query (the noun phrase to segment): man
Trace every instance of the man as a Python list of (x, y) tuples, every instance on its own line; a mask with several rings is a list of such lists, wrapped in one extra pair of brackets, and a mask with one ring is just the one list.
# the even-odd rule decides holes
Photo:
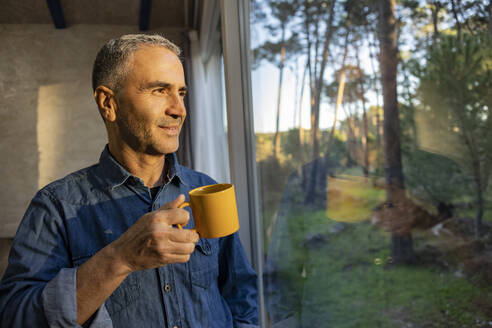
[[(74, 173), (43, 188), (34, 197), (19, 227), (11, 249), (8, 267), (0, 285), (0, 327), (7, 327), (203, 327), (252, 327), (258, 324), (256, 277), (248, 262), (237, 234), (217, 239), (201, 239), (191, 228), (195, 225), (187, 210), (178, 208), (190, 189), (215, 183), (209, 176), (179, 166), (176, 159), (179, 133), (186, 115), (183, 99), (187, 92), (178, 47), (163, 37), (155, 35), (127, 35), (108, 41), (97, 55), (93, 72), (94, 97), (107, 130), (108, 142), (98, 164)], [(179, 224), (186, 227), (182, 230), (175, 228)]]

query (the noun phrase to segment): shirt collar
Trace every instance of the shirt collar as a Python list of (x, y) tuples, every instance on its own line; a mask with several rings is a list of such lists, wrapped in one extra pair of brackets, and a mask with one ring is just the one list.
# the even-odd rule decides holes
[[(135, 179), (140, 179), (134, 176), (129, 172), (120, 164), (116, 160), (109, 151), (108, 145), (107, 144), (101, 155), (99, 161), (99, 166), (102, 180), (107, 189), (113, 189), (123, 184), (131, 177)], [(183, 182), (182, 179), (181, 168), (179, 164), (175, 153), (166, 154), (166, 165), (169, 165), (168, 178), (169, 176), (169, 183), (177, 178), (179, 182)]]
[(169, 153), (171, 154), (166, 154), (166, 164), (169, 165), (169, 172), (168, 170), (169, 176), (169, 182), (172, 182), (175, 178), (179, 180), (179, 182), (186, 184), (183, 180), (183, 177), (181, 167), (178, 162), (178, 161), (176, 153)]

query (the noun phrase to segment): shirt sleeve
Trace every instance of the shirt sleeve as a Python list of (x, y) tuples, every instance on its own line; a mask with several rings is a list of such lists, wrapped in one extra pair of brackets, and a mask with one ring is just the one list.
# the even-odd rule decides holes
[(221, 294), (227, 303), (231, 311), (234, 322), (234, 327), (243, 328), (258, 327), (258, 303), (257, 280), (257, 275), (250, 265), (240, 240), (237, 232), (229, 236), (220, 239), (219, 282), (219, 286)]
[[(32, 200), (15, 236), (9, 256), (9, 263), (0, 285), (0, 327), (81, 327), (76, 323), (77, 315), (76, 292), (76, 270), (71, 263), (61, 205), (47, 190), (41, 190)], [(96, 313), (87, 327), (112, 327), (108, 313), (103, 305)]]

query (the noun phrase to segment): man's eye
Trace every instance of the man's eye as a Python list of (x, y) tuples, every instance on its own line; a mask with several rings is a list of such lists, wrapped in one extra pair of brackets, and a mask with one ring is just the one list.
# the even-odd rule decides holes
[(152, 93), (158, 94), (162, 94), (167, 92), (168, 89), (163, 87), (158, 88), (152, 89)]
[(183, 97), (185, 97), (187, 94), (187, 92), (180, 92), (180, 96)]

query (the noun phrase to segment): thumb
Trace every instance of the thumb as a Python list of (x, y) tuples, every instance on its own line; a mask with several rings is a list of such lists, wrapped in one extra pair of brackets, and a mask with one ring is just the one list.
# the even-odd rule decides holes
[(178, 206), (182, 204), (185, 200), (185, 196), (182, 194), (180, 194), (177, 198), (161, 206), (160, 209), (171, 209), (178, 208)]

